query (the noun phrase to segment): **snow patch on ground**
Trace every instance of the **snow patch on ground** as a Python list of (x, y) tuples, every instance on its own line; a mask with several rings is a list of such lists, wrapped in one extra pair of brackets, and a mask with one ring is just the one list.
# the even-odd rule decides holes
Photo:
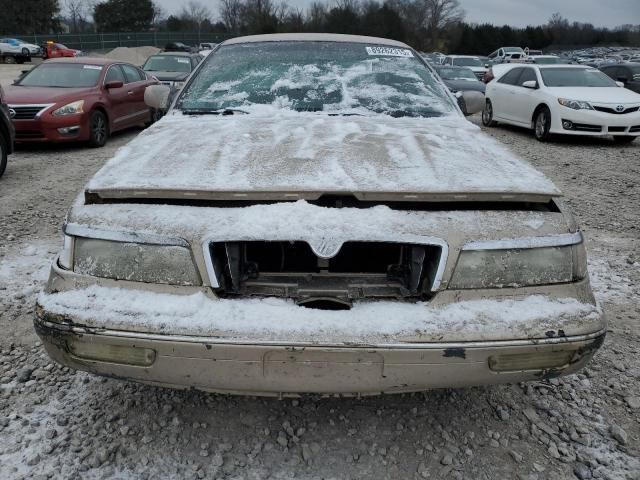
[(10, 250), (0, 260), (0, 301), (12, 301), (15, 297), (26, 298), (32, 298), (35, 302), (35, 296), (41, 289), (48, 276), (49, 269), (55, 255), (61, 248), (61, 242), (53, 241), (49, 240), (37, 240), (32, 242), (20, 244)]

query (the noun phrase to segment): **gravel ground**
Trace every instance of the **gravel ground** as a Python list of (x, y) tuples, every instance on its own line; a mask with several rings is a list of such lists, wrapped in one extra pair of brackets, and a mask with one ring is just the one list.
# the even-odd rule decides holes
[[(590, 272), (596, 293), (611, 322), (606, 343), (589, 367), (577, 375), (533, 383), (355, 399), (307, 397), (293, 400), (233, 397), (156, 388), (74, 372), (50, 362), (31, 328), (34, 298), (47, 274), (48, 263), (60, 245), (60, 229), (66, 210), (85, 182), (115, 151), (139, 133), (135, 130), (117, 136), (102, 150), (78, 146), (22, 148), (11, 157), (6, 174), (0, 181), (0, 330), (0, 478), (138, 478), (317, 479), (386, 478), (479, 479), (514, 478), (531, 480), (575, 478), (640, 479), (640, 432), (639, 255), (640, 142), (622, 148), (606, 140), (561, 140), (549, 145), (538, 144), (528, 132), (500, 126), (487, 131), (547, 173), (566, 194), (586, 232), (590, 256)], [(0, 83), (12, 75), (4, 66), (0, 70)]]

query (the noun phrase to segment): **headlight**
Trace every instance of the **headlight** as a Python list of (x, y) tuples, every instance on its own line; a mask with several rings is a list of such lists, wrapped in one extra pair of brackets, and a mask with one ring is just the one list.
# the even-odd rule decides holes
[(482, 250), (463, 250), (460, 255), (449, 288), (458, 289), (474, 289), (530, 286), (573, 282), (584, 278), (587, 273), (585, 246), (581, 243), (576, 245), (518, 249)]
[(200, 285), (201, 281), (197, 272), (189, 249), (181, 246), (143, 244), (126, 242), (122, 242), (76, 237), (74, 241), (74, 255), (73, 270), (77, 273), (113, 279), (151, 283), (178, 285)]
[(72, 114), (76, 114), (83, 113), (84, 100), (80, 100), (68, 104), (55, 110), (52, 115), (59, 116), (63, 116)]
[(575, 100), (560, 98), (558, 98), (558, 103), (566, 107), (576, 110), (585, 109), (589, 110), (593, 110), (593, 108), (588, 102), (584, 101)]

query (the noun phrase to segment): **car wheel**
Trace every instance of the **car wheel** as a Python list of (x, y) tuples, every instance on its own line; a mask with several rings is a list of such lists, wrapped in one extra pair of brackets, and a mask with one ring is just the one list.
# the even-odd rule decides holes
[(89, 144), (93, 147), (101, 147), (105, 145), (109, 135), (109, 130), (106, 116), (100, 111), (95, 111), (91, 114), (89, 126), (90, 130)]
[(7, 165), (8, 145), (8, 141), (0, 131), (0, 177), (2, 177)]
[(11, 56), (5, 56), (4, 61), (4, 63), (8, 64), (12, 64), (16, 63), (16, 61), (15, 57)]
[(25, 48), (22, 48), (22, 52), (20, 53), (26, 57), (30, 56), (30, 52), (29, 49)]
[(534, 131), (536, 139), (542, 142), (546, 142), (550, 139), (551, 135), (549, 132), (551, 125), (551, 115), (549, 110), (546, 106), (537, 111), (535, 119), (534, 126)]
[(498, 123), (493, 120), (493, 113), (491, 100), (487, 99), (485, 105), (485, 107), (482, 112), (482, 122), (484, 126), (490, 127), (494, 126)]
[(633, 142), (636, 138), (635, 136), (614, 136), (614, 141), (619, 144), (628, 144)]

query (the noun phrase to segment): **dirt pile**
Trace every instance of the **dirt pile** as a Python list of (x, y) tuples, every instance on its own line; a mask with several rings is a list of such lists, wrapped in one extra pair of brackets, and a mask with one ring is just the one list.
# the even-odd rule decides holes
[(105, 55), (108, 59), (109, 58), (138, 65), (142, 65), (148, 57), (159, 52), (161, 49), (151, 46), (146, 46), (142, 47), (118, 47), (112, 50)]

